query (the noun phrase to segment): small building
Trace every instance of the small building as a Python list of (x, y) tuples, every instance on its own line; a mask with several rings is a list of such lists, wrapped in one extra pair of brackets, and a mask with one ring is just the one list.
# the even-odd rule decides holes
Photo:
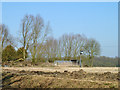
[(75, 65), (79, 65), (79, 61), (77, 60), (71, 60), (72, 64)]
[(78, 66), (79, 65), (79, 61), (77, 60), (72, 60), (68, 61), (62, 60), (56, 60), (55, 62), (54, 60), (54, 65), (57, 66)]

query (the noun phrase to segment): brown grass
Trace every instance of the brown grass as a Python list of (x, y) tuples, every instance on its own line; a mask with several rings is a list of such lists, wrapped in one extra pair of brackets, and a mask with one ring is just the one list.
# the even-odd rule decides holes
[(4, 67), (1, 69), (6, 70), (6, 69), (9, 70), (15, 70), (22, 71), (20, 70), (31, 71), (38, 71), (51, 72), (59, 71), (60, 72), (64, 72), (66, 70), (70, 72), (75, 71), (80, 71), (78, 70), (82, 69), (87, 72), (90, 73), (101, 73), (105, 72), (118, 73), (118, 67), (81, 67), (83, 68), (77, 67)]
[(118, 78), (117, 71), (118, 73), (118, 68), (101, 67), (87, 68), (81, 68), (81, 69), (78, 67), (3, 67), (3, 82), (4, 88), (10, 87), (15, 88), (117, 88), (118, 86)]

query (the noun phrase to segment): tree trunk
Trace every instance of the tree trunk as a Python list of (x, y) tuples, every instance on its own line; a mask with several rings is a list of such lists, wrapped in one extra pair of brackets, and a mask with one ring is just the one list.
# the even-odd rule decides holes
[(25, 49), (23, 49), (23, 58), (25, 61)]
[(32, 58), (32, 62), (35, 63), (35, 56), (36, 52), (35, 54), (36, 48), (36, 41), (34, 40), (33, 52)]
[(93, 67), (93, 55), (91, 58), (91, 67)]
[(0, 35), (0, 63), (2, 63), (2, 52), (3, 48), (2, 45), (2, 30), (1, 28)]
[(32, 62), (35, 63), (35, 45), (34, 47), (33, 53)]

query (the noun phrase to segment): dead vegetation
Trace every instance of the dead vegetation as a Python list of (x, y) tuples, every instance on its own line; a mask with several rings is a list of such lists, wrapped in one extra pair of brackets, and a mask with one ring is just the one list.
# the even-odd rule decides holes
[(70, 72), (66, 70), (67, 71), (62, 72), (54, 71), (56, 72), (51, 72), (35, 71), (30, 71), (20, 70), (22, 71), (14, 70), (4, 70), (3, 73), (3, 88), (117, 88), (118, 86), (118, 79), (119, 81), (118, 73), (104, 72), (106, 73), (88, 73), (81, 69), (82, 70)]

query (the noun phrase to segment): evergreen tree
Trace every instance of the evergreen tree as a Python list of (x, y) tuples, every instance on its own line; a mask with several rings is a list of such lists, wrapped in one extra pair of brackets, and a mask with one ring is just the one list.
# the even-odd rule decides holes
[(6, 46), (4, 50), (3, 48), (2, 55), (2, 61), (7, 61), (16, 60), (16, 51), (13, 46), (9, 45), (7, 47)]

